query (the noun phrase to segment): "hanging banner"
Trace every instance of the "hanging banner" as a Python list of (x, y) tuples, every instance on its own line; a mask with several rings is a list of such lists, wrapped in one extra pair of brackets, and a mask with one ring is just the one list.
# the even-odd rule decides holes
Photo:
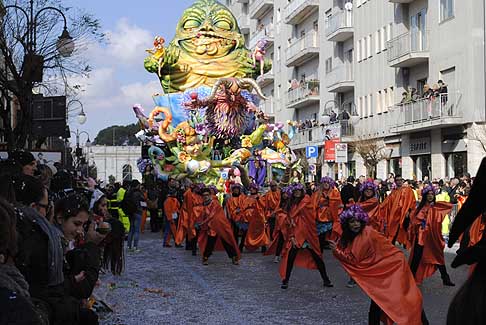
[(327, 162), (334, 162), (336, 159), (336, 145), (340, 143), (339, 140), (340, 139), (331, 139), (326, 141), (325, 140), (324, 147), (325, 152), (324, 155), (324, 160)]

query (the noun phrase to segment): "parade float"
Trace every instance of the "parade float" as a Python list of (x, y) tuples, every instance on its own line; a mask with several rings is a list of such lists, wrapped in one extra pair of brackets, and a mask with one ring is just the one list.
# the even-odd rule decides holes
[(162, 36), (155, 37), (152, 49), (146, 50), (149, 54), (144, 63), (145, 69), (157, 76), (160, 81), (162, 93), (153, 95), (155, 106), (147, 115), (139, 104), (132, 107), (142, 129), (136, 136), (149, 147), (148, 152), (149, 159), (140, 161), (139, 168), (143, 169), (148, 163), (153, 165), (159, 178), (166, 179), (171, 175), (179, 179), (188, 178), (193, 181), (221, 186), (232, 173), (250, 177), (261, 185), (269, 175), (282, 176), (287, 168), (293, 161), (289, 145), (295, 129), (291, 123), (285, 128), (284, 123), (269, 123), (269, 119), (259, 108), (259, 104), (266, 99), (255, 79), (271, 69), (271, 62), (265, 58), (265, 40), (261, 40), (252, 51), (247, 49), (236, 19), (228, 8), (214, 0), (196, 0), (192, 6), (185, 10), (177, 25), (174, 39), (166, 45)]

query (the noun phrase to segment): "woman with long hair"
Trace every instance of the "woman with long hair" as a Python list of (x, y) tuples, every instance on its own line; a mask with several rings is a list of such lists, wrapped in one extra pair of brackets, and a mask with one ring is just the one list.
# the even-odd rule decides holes
[(280, 275), (282, 279), (281, 289), (287, 289), (289, 280), (294, 264), (294, 263), (301, 267), (309, 269), (318, 269), (322, 278), (324, 287), (333, 287), (333, 286), (327, 274), (325, 265), (321, 254), (315, 222), (315, 211), (311, 200), (309, 196), (305, 195), (303, 184), (298, 183), (291, 185), (291, 196), (288, 213), (289, 234), (287, 242), (284, 248), (283, 254), (280, 266)]
[(422, 191), (422, 198), (417, 208), (410, 221), (410, 237), (412, 245), (412, 249), (409, 259), (411, 269), (418, 284), (421, 284), (423, 280), (433, 275), (438, 268), (445, 286), (454, 286), (446, 270), (444, 254), (445, 242), (442, 233), (442, 223), (445, 217), (452, 209), (452, 204), (445, 202), (436, 202), (434, 187), (428, 185)]
[(342, 235), (338, 242), (330, 241), (330, 245), (334, 255), (350, 275), (371, 299), (369, 314), (369, 325), (379, 325), (382, 320), (386, 323), (387, 319), (393, 323), (411, 325), (429, 324), (422, 309), (422, 296), (414, 280), (413, 276), (407, 263), (404, 254), (384, 237), (367, 224), (369, 219), (365, 211), (358, 205), (352, 205), (340, 215), (340, 222), (342, 229)]
[(103, 232), (109, 232), (103, 242), (104, 249), (103, 250), (102, 265), (103, 269), (110, 269), (113, 275), (121, 275), (124, 268), (124, 246), (125, 230), (122, 222), (117, 219), (112, 217), (108, 210), (106, 195), (97, 189), (93, 194), (90, 205), (95, 220), (102, 220), (110, 225), (104, 228), (107, 230), (100, 230)]

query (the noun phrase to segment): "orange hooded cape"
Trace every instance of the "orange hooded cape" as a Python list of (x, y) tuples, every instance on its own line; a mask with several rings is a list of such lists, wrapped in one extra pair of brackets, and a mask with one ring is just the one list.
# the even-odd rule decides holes
[(279, 189), (275, 192), (274, 192), (270, 190), (261, 198), (263, 203), (265, 219), (267, 220), (274, 214), (278, 207), (279, 207), (281, 198), (281, 193)]
[[(313, 207), (312, 202), (309, 196), (305, 195), (299, 203), (291, 208), (288, 217), (289, 228), (288, 239), (283, 249), (279, 270), (282, 280), (285, 279), (288, 256), (289, 252), (293, 245), (291, 238), (294, 238), (297, 248), (302, 248), (305, 242), (310, 245), (310, 247), (317, 255), (321, 256), (319, 241), (315, 221), (315, 211)], [(306, 248), (305, 250), (299, 250), (294, 263), (299, 267), (310, 269), (318, 269), (311, 255)]]
[(249, 223), (248, 227), (248, 231), (245, 240), (245, 247), (250, 250), (254, 250), (260, 247), (265, 246), (269, 244), (269, 239), (267, 235), (266, 228), (266, 222), (264, 214), (264, 204), (262, 198), (258, 195), (254, 195), (247, 197), (246, 201), (245, 212)]
[(368, 215), (369, 219), (368, 225), (369, 225), (378, 232), (383, 233), (384, 222), (383, 209), (379, 202), (378, 198), (374, 197), (362, 202), (358, 203)]
[(202, 203), (202, 199), (201, 196), (194, 192), (189, 188), (184, 194), (183, 198), (183, 202), (181, 207), (181, 211), (175, 239), (176, 244), (180, 245), (184, 240), (186, 233), (189, 240), (193, 239), (195, 237), (196, 233), (194, 226), (195, 218), (193, 211), (194, 207)]
[(174, 220), (174, 215), (177, 218), (181, 217), (180, 216), (180, 204), (177, 198), (172, 196), (168, 196), (165, 201), (164, 204), (164, 211), (167, 221), (171, 223), (170, 224), (171, 233), (167, 236), (167, 245), (170, 241), (171, 234), (176, 237), (177, 229), (177, 224), (178, 220)]
[(248, 204), (247, 201), (247, 196), (243, 194), (241, 194), (237, 197), (231, 196), (228, 200), (226, 204), (226, 208), (230, 219), (235, 222), (240, 222), (244, 223), (248, 222), (247, 218), (246, 209)]
[(274, 255), (277, 249), (279, 236), (279, 233), (281, 233), (285, 242), (287, 242), (289, 238), (288, 235), (289, 231), (288, 216), (287, 212), (282, 209), (283, 208), (278, 207), (275, 213), (275, 217), (276, 219), (272, 242), (271, 243), (264, 255)]
[(402, 186), (402, 187), (393, 191), (385, 200), (383, 204), (385, 219), (384, 234), (388, 239), (393, 240), (398, 231), (397, 241), (409, 247), (410, 245), (408, 238), (407, 231), (402, 226), (406, 216), (409, 211), (411, 216), (416, 206), (416, 201), (414, 193), (410, 187)]
[(422, 295), (415, 282), (413, 276), (402, 252), (388, 241), (385, 237), (367, 225), (344, 250), (339, 247), (333, 252), (335, 257), (339, 260), (346, 271), (366, 293), (384, 312), (391, 319), (386, 323), (390, 324), (394, 322), (400, 325), (421, 325)]
[(311, 198), (313, 207), (315, 209), (316, 217), (317, 222), (334, 222), (337, 220), (339, 211), (339, 206), (341, 203), (341, 198), (339, 190), (337, 188), (333, 188), (326, 191), (324, 190), (319, 190), (313, 193)]
[(198, 238), (198, 244), (201, 254), (203, 254), (207, 244), (208, 236), (218, 236), (218, 238), (215, 246), (215, 250), (224, 251), (224, 248), (221, 242), (223, 240), (233, 247), (237, 254), (239, 260), (240, 256), (240, 252), (236, 241), (234, 237), (232, 228), (230, 223), (226, 216), (222, 207), (217, 200), (213, 199), (210, 204), (206, 206), (202, 205), (197, 206), (194, 208), (194, 212), (196, 220), (200, 225), (201, 227)]
[[(452, 209), (452, 204), (444, 202), (437, 202), (433, 205), (427, 204), (411, 219), (411, 224), (409, 228), (410, 234), (410, 240), (413, 244), (417, 243), (423, 247), (423, 254), (418, 267), (415, 277), (417, 284), (421, 284), (423, 280), (433, 275), (437, 269), (437, 265), (445, 265), (444, 251), (445, 243), (442, 233), (442, 223), (445, 217)], [(414, 251), (412, 248), (410, 253), (409, 262), (413, 261)]]

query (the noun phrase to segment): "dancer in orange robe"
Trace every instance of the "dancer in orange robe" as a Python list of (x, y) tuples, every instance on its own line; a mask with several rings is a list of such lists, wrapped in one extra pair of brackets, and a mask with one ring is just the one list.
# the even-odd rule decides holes
[(244, 251), (243, 250), (248, 229), (248, 223), (247, 212), (246, 210), (248, 206), (247, 196), (241, 193), (242, 189), (240, 184), (235, 183), (231, 185), (231, 196), (228, 200), (226, 204), (226, 209), (228, 217), (232, 222), (234, 232), (234, 236), (237, 242), (241, 233), (241, 237), (239, 245), (240, 252)]
[[(166, 218), (166, 222), (168, 222), (171, 228), (166, 228), (164, 235), (164, 247), (171, 247), (170, 242), (172, 236), (175, 240), (175, 235), (177, 232), (177, 224), (180, 213), (180, 203), (176, 197), (177, 193), (174, 191), (169, 191), (168, 197), (166, 199), (164, 203), (164, 211)], [(177, 242), (175, 246), (178, 246)]]
[(291, 194), (288, 187), (286, 187), (281, 189), (281, 199), (279, 205), (275, 210), (275, 226), (273, 234), (273, 239), (268, 249), (264, 255), (275, 255), (274, 263), (279, 263), (284, 243), (288, 241), (288, 230), (289, 226), (288, 221), (288, 207)]
[(381, 319), (387, 324), (396, 323), (400, 325), (419, 325), (428, 323), (422, 308), (422, 295), (415, 282), (412, 274), (403, 253), (380, 234), (371, 227), (367, 226), (368, 216), (359, 205), (353, 205), (341, 214), (340, 219), (343, 234), (338, 243), (330, 242), (334, 255), (367, 295), (371, 298), (371, 302), (369, 314), (369, 325), (379, 325)]
[(395, 183), (397, 188), (393, 190), (391, 194), (387, 197), (383, 203), (384, 212), (386, 217), (385, 221), (384, 230), (385, 235), (393, 244), (397, 241), (407, 247), (411, 245), (408, 239), (407, 229), (407, 224), (416, 206), (416, 199), (413, 190), (407, 186), (403, 186), (403, 178), (398, 175), (395, 178)]
[(452, 204), (444, 202), (435, 202), (435, 189), (431, 186), (427, 186), (422, 191), (422, 199), (410, 223), (410, 237), (413, 248), (409, 257), (410, 267), (415, 277), (417, 284), (421, 284), (423, 280), (433, 275), (438, 268), (445, 286), (454, 286), (446, 270), (444, 254), (445, 242), (442, 233), (442, 223), (445, 217), (452, 209)]
[(185, 237), (186, 240), (186, 247), (190, 247), (194, 256), (196, 255), (197, 247), (197, 236), (195, 228), (194, 229), (195, 216), (193, 211), (195, 206), (202, 204), (202, 198), (198, 192), (204, 187), (202, 184), (192, 184), (186, 191), (183, 196), (183, 200), (181, 208), (181, 212), (178, 225), (176, 239), (176, 244), (181, 244)]
[(271, 241), (272, 240), (276, 222), (276, 215), (275, 213), (280, 204), (281, 196), (281, 192), (278, 188), (276, 181), (270, 181), (270, 190), (263, 196), (264, 210), (265, 218), (268, 224), (268, 235)]
[(195, 207), (194, 211), (196, 218), (195, 226), (198, 231), (198, 245), (203, 257), (203, 265), (208, 265), (208, 259), (211, 255), (214, 249), (218, 249), (222, 246), (227, 253), (233, 264), (239, 264), (240, 254), (237, 243), (234, 237), (232, 228), (230, 223), (226, 216), (222, 207), (217, 200), (214, 199), (210, 188), (203, 188), (201, 192), (203, 202), (202, 205)]
[(335, 186), (334, 180), (328, 176), (326, 176), (321, 179), (321, 185), (319, 189), (313, 193), (311, 198), (316, 217), (316, 225), (319, 238), (320, 249), (322, 253), (324, 248), (328, 248), (327, 240), (333, 228), (333, 223), (337, 220), (339, 208), (341, 204), (341, 198), (339, 190)]
[(327, 274), (325, 265), (319, 247), (319, 240), (315, 224), (315, 212), (310, 197), (305, 194), (303, 184), (298, 183), (291, 185), (292, 196), (288, 215), (289, 231), (289, 239), (285, 245), (279, 269), (282, 280), (281, 289), (288, 289), (288, 283), (294, 264), (300, 267), (311, 269), (318, 269), (322, 278), (324, 287), (331, 287), (333, 286)]
[(368, 214), (369, 220), (368, 225), (374, 228), (377, 232), (383, 233), (384, 221), (383, 210), (380, 204), (377, 196), (377, 192), (378, 188), (373, 181), (366, 181), (361, 185), (360, 190), (361, 196), (358, 203), (364, 211)]
[(266, 230), (266, 222), (264, 212), (264, 203), (262, 198), (258, 193), (259, 188), (257, 184), (250, 184), (250, 194), (247, 198), (247, 202), (246, 211), (248, 222), (248, 231), (245, 240), (245, 247), (249, 250), (255, 250), (262, 246), (262, 252), (265, 252), (267, 246), (270, 242)]

